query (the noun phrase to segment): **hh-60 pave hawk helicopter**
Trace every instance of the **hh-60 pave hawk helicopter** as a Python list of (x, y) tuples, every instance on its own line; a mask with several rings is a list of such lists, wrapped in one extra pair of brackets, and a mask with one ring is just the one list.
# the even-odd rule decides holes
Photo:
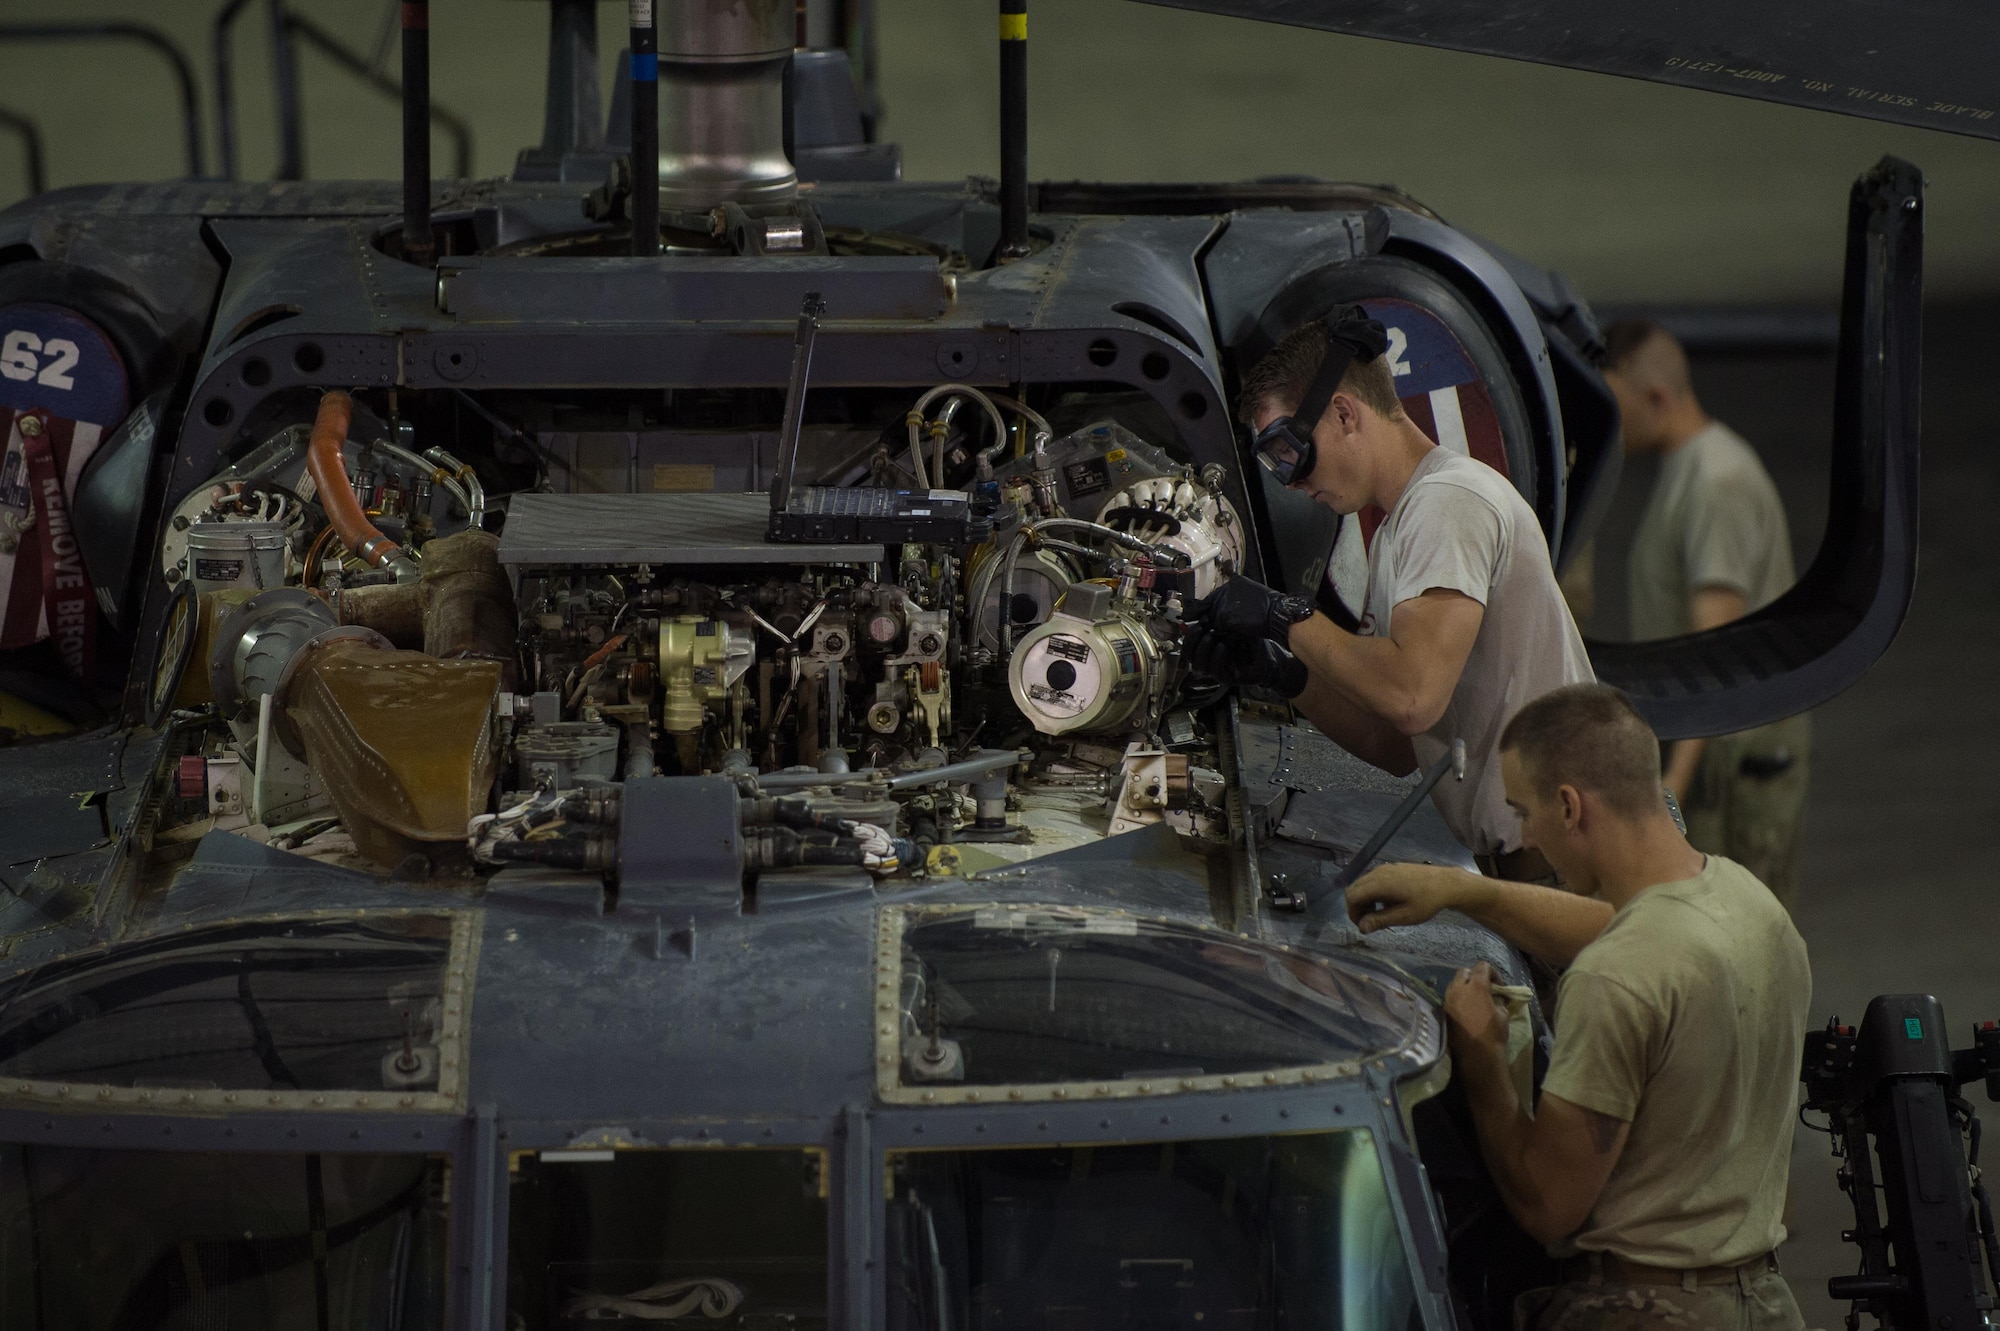
[[(1557, 277), (1470, 239), (1395, 190), (1343, 185), (1030, 184), (1025, 173), (1026, 14), (1001, 4), (1002, 179), (904, 183), (893, 147), (867, 140), (844, 50), (800, 47), (787, 0), (634, 0), (631, 52), (601, 128), (593, 0), (554, 0), (546, 139), (506, 181), (431, 180), (426, 4), (403, 5), (403, 184), (174, 182), (61, 190), (0, 213), (0, 567), (9, 691), (105, 724), (0, 751), (0, 1324), (11, 1327), (563, 1327), (614, 1320), (749, 1327), (1499, 1327), (1540, 1260), (1486, 1181), (1442, 1051), (1438, 985), (1475, 957), (1523, 980), (1523, 962), (1482, 930), (1445, 921), (1363, 941), (1334, 906), (1337, 883), (1371, 857), (1469, 862), (1408, 783), (1360, 767), (1276, 705), (1206, 691), (1179, 663), (1181, 605), (1239, 570), (1352, 612), (1363, 533), (1263, 480), (1230, 420), (1237, 377), (1291, 326), (1352, 301), (1382, 318), (1406, 405), (1436, 438), (1501, 468), (1532, 503), (1559, 562), (1585, 540), (1615, 481), (1617, 424), (1588, 307)], [(1667, 737), (1732, 732), (1817, 704), (1851, 684), (1891, 641), (1914, 583), (1922, 177), (1885, 159), (1851, 193), (1828, 535), (1797, 590), (1746, 621), (1690, 639), (1592, 648)], [(1584, 5), (1190, 0), (1192, 6), (1712, 87), (1991, 136), (1990, 14), (1924, 27), (1851, 2), (1784, 19), (1718, 3), (1614, 16)], [(1862, 1225), (1869, 1307), (1901, 1326), (1982, 1297), (1965, 1162), (1944, 1134), (1920, 1199), (1951, 1242), (1917, 1252), (1906, 1169), (1883, 1147), (1890, 1227)], [(1829, 1034), (1814, 1085), (1866, 1154), (1984, 1063), (1880, 1048)], [(1520, 1072), (1530, 1077), (1547, 1029), (1528, 1013)]]

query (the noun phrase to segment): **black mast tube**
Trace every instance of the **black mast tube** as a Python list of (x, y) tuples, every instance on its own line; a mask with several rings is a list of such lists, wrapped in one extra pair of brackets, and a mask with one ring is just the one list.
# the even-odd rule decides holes
[(430, 88), (429, 81), (428, 0), (403, 0), (401, 7), (402, 39), (403, 192), (404, 196), (403, 251), (406, 260), (431, 267), (436, 255), (431, 222)]
[(660, 230), (659, 203), (659, 125), (657, 35), (653, 0), (630, 0), (631, 106), (633, 119), (631, 135), (631, 212), (633, 227), (632, 252), (636, 257), (658, 254)]
[(279, 132), (277, 179), (289, 181), (303, 180), (305, 175), (302, 112), (292, 35), (283, 0), (268, 0), (268, 9), (274, 89), (278, 107)]
[(1029, 253), (1027, 186), (1027, 28), (1026, 0), (1000, 0), (1001, 166), (1000, 198), (1001, 232), (998, 257), (1004, 260)]

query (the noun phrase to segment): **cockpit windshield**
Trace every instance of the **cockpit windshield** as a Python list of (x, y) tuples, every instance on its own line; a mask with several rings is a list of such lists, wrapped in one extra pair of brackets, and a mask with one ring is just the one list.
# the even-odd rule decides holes
[(203, 1328), (259, 1327), (283, 1331), (342, 1331), (443, 1325), (447, 1294), (445, 1164), (440, 1158), (411, 1155), (104, 1150), (0, 1143), (0, 1326), (17, 1331), (199, 1331)]
[(889, 1323), (930, 1331), (994, 1331), (1018, 1327), (1238, 1329), (1281, 1327), (1333, 1331), (1404, 1331), (1420, 1320), (1409, 1266), (1372, 1137), (1365, 1129), (1324, 1133), (1142, 1144), (911, 1152), (891, 1156)]
[(1016, 1098), (1086, 1083), (1092, 1094), (1115, 1095), (1232, 1088), (1247, 1077), (1268, 1084), (1300, 1080), (1400, 1051), (1421, 1053), (1435, 1041), (1435, 1024), (1411, 983), (1388, 968), (1359, 958), (1315, 956), (1205, 928), (1113, 912), (992, 905), (909, 917), (896, 939), (885, 933), (883, 963), (900, 969), (895, 1009), (886, 988), (878, 997), (884, 1097), (933, 1104), (972, 1098), (980, 1087), (1024, 1088)]
[(324, 1106), (310, 1095), (331, 1090), (389, 1095), (371, 1104), (343, 1097), (342, 1107), (387, 1107), (401, 1092), (425, 1104), (457, 1084), (465, 982), (453, 977), (455, 951), (462, 971), (467, 929), (450, 914), (386, 914), (231, 922), (152, 937), (55, 960), (0, 982), (0, 1090), (32, 1095), (80, 1085), (106, 1088), (109, 1103), (222, 1108), (257, 1106)]
[(564, 1331), (604, 1323), (637, 1326), (653, 1323), (810, 1331), (827, 1326), (827, 1177), (822, 1153), (795, 1149), (547, 1150), (518, 1158), (510, 1172), (507, 1325), (520, 1331)]

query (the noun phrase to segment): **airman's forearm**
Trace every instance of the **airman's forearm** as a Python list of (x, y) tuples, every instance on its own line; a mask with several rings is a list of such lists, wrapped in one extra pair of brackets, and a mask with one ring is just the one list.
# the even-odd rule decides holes
[(1417, 766), (1411, 741), (1389, 724), (1347, 698), (1322, 675), (1315, 673), (1310, 677), (1306, 691), (1293, 702), (1321, 732), (1352, 753), (1375, 766), (1396, 776), (1406, 775)]
[(1386, 729), (1409, 734), (1397, 721), (1421, 711), (1421, 684), (1407, 654), (1393, 638), (1364, 636), (1348, 633), (1321, 614), (1292, 627), (1289, 648), (1310, 670), (1314, 679), (1356, 709), (1377, 718)]
[(1523, 1167), (1532, 1120), (1517, 1096), (1503, 1051), (1488, 1044), (1456, 1039), (1452, 1041), (1453, 1075), (1464, 1087), (1481, 1146), (1495, 1181), (1511, 1209), (1531, 1188)]
[(1600, 934), (1614, 912), (1608, 903), (1555, 888), (1489, 878), (1459, 870), (1438, 868), (1437, 872), (1453, 874), (1452, 906), (1527, 953), (1555, 967), (1566, 967), (1585, 946)]

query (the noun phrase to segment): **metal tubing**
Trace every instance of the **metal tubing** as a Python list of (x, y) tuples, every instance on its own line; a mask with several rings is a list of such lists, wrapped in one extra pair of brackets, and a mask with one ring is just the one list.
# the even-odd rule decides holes
[(35, 122), (10, 110), (0, 109), (0, 126), (15, 132), (23, 141), (26, 171), (29, 181), (31, 197), (47, 190), (42, 140)]
[(1026, 0), (1000, 0), (999, 25), (1000, 32), (1001, 138), (1000, 146), (1001, 166), (1000, 191), (1001, 235), (996, 257), (1003, 260), (1024, 256), (1029, 252), (1027, 188), (1027, 23)]
[[(400, 102), (404, 87), (399, 80), (388, 78), (360, 54), (347, 46), (334, 35), (302, 16), (290, 15), (289, 22), (294, 35), (303, 39), (321, 53), (371, 86)], [(454, 177), (467, 178), (473, 174), (473, 140), (471, 127), (465, 119), (433, 102), (428, 107), (430, 123), (443, 128), (452, 138), (454, 146)]]
[(168, 63), (179, 90), (189, 177), (200, 177), (203, 173), (202, 133), (196, 85), (191, 65), (181, 50), (163, 31), (149, 25), (129, 22), (82, 22), (74, 23), (44, 23), (0, 24), (0, 41), (79, 41), (130, 40), (139, 42), (158, 52)]
[(1375, 831), (1334, 879), (1329, 887), (1310, 903), (1312, 926), (1309, 936), (1317, 937), (1329, 916), (1344, 905), (1346, 889), (1369, 867), (1387, 843), (1445, 775), (1450, 774), (1463, 781), (1466, 759), (1464, 740), (1453, 740), (1451, 750), (1429, 769), (1421, 780)]
[(654, 0), (630, 0), (630, 62), (632, 123), (631, 176), (632, 253), (638, 257), (658, 254), (660, 233), (659, 152), (659, 97), (657, 29), (654, 14)]
[(990, 750), (974, 758), (937, 768), (926, 769), (889, 776), (882, 769), (867, 769), (842, 773), (779, 772), (760, 775), (756, 778), (761, 789), (773, 791), (819, 786), (864, 783), (881, 783), (891, 792), (950, 782), (969, 782), (997, 769), (1014, 765), (1022, 760), (1022, 753), (1011, 750)]
[(430, 213), (431, 196), (429, 52), (428, 39), (428, 0), (402, 0), (403, 116), (403, 183), (404, 203), (403, 250), (405, 259), (427, 267), (434, 263), (435, 252)]
[(890, 791), (918, 788), (941, 783), (970, 781), (998, 769), (1012, 766), (1021, 761), (1023, 754), (1014, 750), (990, 750), (972, 758), (937, 768), (904, 773), (891, 778), (887, 784)]
[[(275, 94), (279, 118), (279, 157), (276, 179), (289, 181), (302, 180), (305, 175), (302, 109), (289, 17), (284, 0), (268, 0), (269, 34)], [(408, 11), (404, 10), (406, 25)]]
[(237, 180), (239, 170), (234, 113), (233, 60), (231, 41), (233, 23), (250, 0), (229, 0), (217, 13), (211, 27), (211, 41), (218, 123), (218, 139), (220, 155), (220, 174), (224, 180)]

